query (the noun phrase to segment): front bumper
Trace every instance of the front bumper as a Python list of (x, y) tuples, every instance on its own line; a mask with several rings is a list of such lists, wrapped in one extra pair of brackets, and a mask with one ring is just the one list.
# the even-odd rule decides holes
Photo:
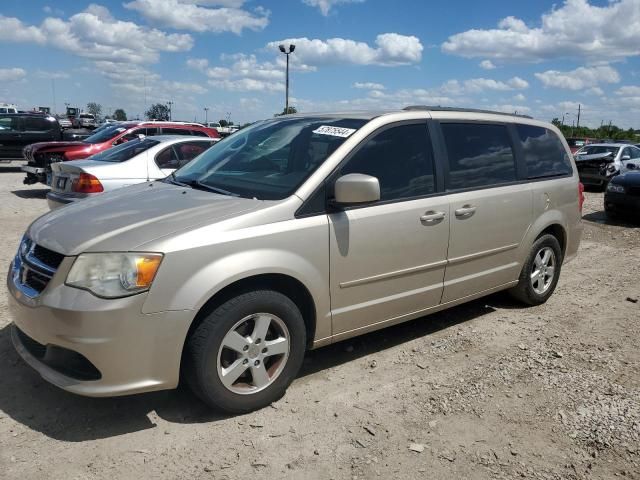
[[(25, 295), (10, 272), (7, 283), (10, 294), (8, 300), (10, 314), (14, 322), (12, 329), (12, 340), (20, 356), (46, 380), (63, 389), (76, 394), (95, 397), (120, 395), (175, 388), (178, 383), (181, 356), (185, 338), (194, 313), (189, 310), (142, 314), (146, 293), (119, 299), (100, 299), (88, 292), (65, 286), (63, 281), (74, 259), (67, 257), (54, 277), (42, 293), (35, 298)], [(61, 368), (34, 353), (34, 346), (83, 357), (99, 374), (88, 380), (86, 376), (70, 374), (68, 369)]]
[(608, 190), (605, 194), (604, 199), (605, 210), (610, 211), (624, 213), (622, 212), (640, 214), (640, 196), (634, 196), (623, 193), (609, 192)]

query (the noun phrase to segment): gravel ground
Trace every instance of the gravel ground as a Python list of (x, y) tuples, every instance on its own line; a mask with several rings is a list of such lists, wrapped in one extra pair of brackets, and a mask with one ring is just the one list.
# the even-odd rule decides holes
[[(358, 478), (516, 478), (564, 479), (625, 477), (640, 479), (640, 225), (608, 224), (602, 212), (602, 193), (587, 193), (584, 236), (578, 258), (564, 267), (559, 286), (547, 305), (524, 309), (501, 293), (438, 314), (308, 353), (303, 371), (282, 400), (259, 412), (233, 418), (211, 413), (185, 389), (113, 399), (91, 399), (70, 395), (46, 383), (19, 359), (10, 343), (6, 286), (0, 284), (0, 477), (6, 479), (105, 479), (152, 478), (229, 479), (251, 477), (327, 479)], [(7, 267), (27, 224), (47, 210), (43, 188), (23, 186), (16, 167), (0, 167), (0, 264)]]

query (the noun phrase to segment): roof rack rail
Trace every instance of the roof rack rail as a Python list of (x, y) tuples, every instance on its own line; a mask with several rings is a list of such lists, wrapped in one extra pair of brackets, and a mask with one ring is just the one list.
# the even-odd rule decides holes
[(408, 111), (420, 111), (424, 110), (433, 111), (441, 111), (479, 113), (495, 114), (500, 115), (512, 116), (531, 119), (534, 118), (530, 116), (522, 114), (510, 113), (488, 110), (469, 108), (443, 107), (439, 106), (411, 105), (402, 109)]
[(183, 125), (199, 126), (201, 127), (205, 126), (202, 123), (194, 122), (175, 121), (171, 120), (146, 120), (144, 121), (140, 121), (140, 124), (153, 123), (165, 123)]

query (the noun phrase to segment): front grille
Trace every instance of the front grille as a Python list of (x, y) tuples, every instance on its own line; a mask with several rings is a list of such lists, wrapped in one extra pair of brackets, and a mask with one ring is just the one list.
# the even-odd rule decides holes
[(640, 187), (626, 187), (626, 191), (628, 195), (633, 196), (640, 196)]
[(64, 258), (64, 255), (58, 253), (48, 249), (39, 245), (35, 245), (33, 252), (33, 256), (41, 262), (49, 266), (54, 269), (57, 269)]
[(56, 272), (65, 256), (36, 244), (30, 239), (25, 237), (22, 241), (18, 253), (14, 262), (14, 281), (16, 285), (21, 287), (29, 297), (34, 297), (42, 293)]

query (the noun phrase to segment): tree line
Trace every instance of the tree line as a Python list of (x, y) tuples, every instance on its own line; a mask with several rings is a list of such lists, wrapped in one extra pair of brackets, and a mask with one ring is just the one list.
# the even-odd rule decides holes
[(558, 118), (554, 118), (551, 122), (553, 124), (561, 131), (566, 138), (575, 137), (586, 137), (600, 139), (638, 141), (639, 134), (632, 127), (626, 130), (612, 124), (604, 124), (595, 129), (584, 126), (577, 127), (563, 124)]

